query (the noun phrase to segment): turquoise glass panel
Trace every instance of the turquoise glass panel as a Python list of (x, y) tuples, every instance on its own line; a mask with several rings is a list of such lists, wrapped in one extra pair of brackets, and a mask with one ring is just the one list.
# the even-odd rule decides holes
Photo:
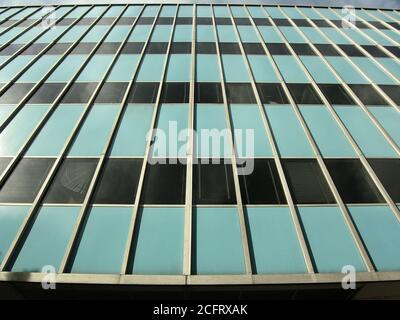
[(237, 42), (238, 40), (235, 34), (233, 26), (229, 25), (217, 25), (217, 29), (219, 40), (219, 42)]
[(305, 16), (311, 19), (321, 19), (321, 17), (317, 12), (318, 8), (316, 11), (314, 8), (298, 8)]
[(243, 26), (239, 25), (238, 28), (239, 33), (241, 38), (241, 41), (245, 43), (259, 43), (260, 40), (259, 39), (257, 35), (255, 30), (254, 30), (253, 26)]
[(17, 82), (21, 83), (34, 83), (39, 81), (48, 71), (51, 67), (60, 57), (61, 56), (55, 55), (45, 55), (35, 62), (29, 69), (25, 71), (21, 77), (17, 80)]
[(191, 25), (176, 25), (175, 28), (173, 40), (175, 42), (191, 42), (192, 40), (192, 29), (193, 29)]
[(142, 8), (142, 6), (140, 5), (130, 5), (126, 11), (125, 12), (123, 16), (126, 17), (137, 17), (139, 15)]
[(172, 27), (172, 25), (156, 25), (151, 37), (151, 41), (154, 42), (168, 42), (169, 40)]
[(352, 60), (372, 81), (373, 82), (377, 84), (389, 85), (396, 84), (396, 82), (382, 71), (372, 60), (366, 57), (351, 57)]
[(309, 40), (311, 42), (314, 44), (329, 44), (329, 41), (322, 36), (315, 28), (311, 27), (299, 27), (300, 29), (305, 35)]
[(206, 5), (201, 5), (197, 6), (197, 17), (211, 17), (212, 15), (212, 11), (210, 6)]
[(119, 5), (115, 5), (113, 6), (107, 10), (107, 11), (104, 15), (104, 17), (115, 17), (119, 16), (122, 12), (124, 8), (124, 6)]
[(85, 106), (83, 105), (66, 105), (60, 104), (46, 123), (27, 151), (27, 156), (57, 156), (64, 146)]
[[(235, 139), (235, 144), (240, 157), (272, 157), (272, 153), (270, 145), (260, 113), (258, 105), (252, 105), (232, 104), (230, 107)], [(246, 130), (250, 130), (247, 133)]]
[(307, 124), (307, 125), (313, 136), (321, 153), (325, 157), (355, 157), (356, 155), (354, 150), (343, 134), (337, 123), (324, 105), (305, 105), (300, 107), (301, 112)]
[(297, 8), (289, 7), (281, 7), (281, 10), (285, 12), (288, 17), (292, 19), (304, 19), (304, 18), (300, 12), (299, 12)]
[(65, 34), (62, 37), (58, 42), (61, 43), (72, 43), (77, 41), (82, 34), (86, 31), (89, 26), (75, 26), (71, 29)]
[(182, 274), (183, 256), (184, 220), (184, 208), (143, 208), (139, 214), (137, 239), (134, 253), (132, 273), (135, 274)]
[(143, 17), (155, 17), (157, 13), (159, 10), (160, 6), (158, 5), (146, 5), (146, 6), (142, 14)]
[(0, 261), (2, 261), (9, 248), (17, 233), (20, 227), (22, 222), (26, 215), (30, 207), (26, 206), (0, 206)]
[(120, 274), (125, 247), (127, 243), (127, 238), (133, 209), (128, 207), (94, 207), (90, 209), (88, 217), (71, 270), (72, 273), (110, 274)]
[(166, 81), (177, 82), (190, 82), (191, 64), (191, 54), (171, 54), (168, 63), (167, 71), (166, 76)]
[(214, 157), (219, 158), (226, 157), (230, 157), (232, 152), (229, 138), (230, 136), (226, 128), (226, 119), (224, 107), (222, 104), (197, 104), (196, 107), (195, 128), (197, 136), (196, 151), (196, 155), (199, 157)]
[(241, 55), (235, 55), (223, 54), (222, 57), (223, 69), (225, 77), (225, 82), (250, 82), (250, 78), (248, 73), (246, 67), (245, 63)]
[(196, 37), (196, 41), (199, 42), (214, 42), (215, 40), (213, 28), (213, 26), (209, 25), (198, 25), (197, 27), (196, 25), (197, 32)]
[(281, 10), (276, 7), (264, 7), (264, 8), (267, 12), (270, 17), (275, 18), (286, 18), (282, 12), (281, 11)]
[(322, 28), (319, 29), (324, 32), (324, 33), (333, 43), (338, 44), (351, 44), (351, 41), (347, 40), (342, 34), (335, 29), (330, 27)]
[(247, 55), (251, 69), (256, 82), (263, 83), (278, 83), (279, 81), (274, 70), (272, 65), (268, 57), (264, 55)]
[(384, 34), (391, 38), (394, 42), (400, 43), (400, 37), (398, 33), (396, 32), (398, 31), (390, 30), (381, 30)]
[(68, 82), (76, 73), (79, 68), (87, 58), (87, 56), (85, 55), (68, 55), (62, 63), (52, 72), (50, 76), (47, 80), (46, 82)]
[(128, 41), (133, 42), (145, 42), (148, 36), (151, 29), (151, 25), (136, 25), (133, 30), (128, 39)]
[(91, 8), (88, 6), (76, 6), (73, 11), (67, 15), (67, 18), (77, 18), (81, 16)]
[(12, 272), (40, 272), (44, 266), (52, 266), (57, 270), (59, 267), (72, 232), (80, 207), (72, 207), (52, 206), (50, 207), (41, 207), (36, 219), (20, 251), (12, 268)]
[(284, 79), (288, 83), (309, 83), (309, 80), (293, 56), (290, 55), (286, 56), (282, 55), (278, 55), (273, 57)]
[(1, 132), (0, 137), (0, 156), (12, 156), (16, 155), (18, 151), (23, 145), (28, 137), (29, 137), (33, 130), (42, 118), (49, 107), (49, 105), (41, 105), (29, 106), (27, 105), (19, 111), (12, 121), (7, 125), (5, 129)]
[[(345, 34), (349, 36), (355, 43), (362, 45), (370, 45), (374, 44), (363, 35), (358, 32), (357, 30), (343, 28), (340, 30), (343, 30)], [(363, 31), (365, 30), (367, 29), (363, 29)]]
[(335, 20), (340, 19), (340, 16), (336, 15), (332, 9), (328, 8), (317, 8), (317, 9), (325, 18)]
[(100, 26), (95, 26), (91, 28), (89, 32), (86, 34), (82, 40), (82, 42), (98, 42), (109, 28), (109, 26), (105, 25), (98, 25)]
[(127, 106), (124, 114), (115, 139), (112, 147), (111, 154), (113, 156), (143, 156), (145, 152), (146, 142), (146, 138), (150, 128), (154, 105), (131, 104)]
[(305, 43), (307, 42), (302, 36), (294, 27), (288, 26), (283, 26), (279, 27), (280, 30), (283, 34), (287, 41), (287, 42), (292, 43)]
[(230, 17), (230, 14), (226, 6), (214, 6), (214, 13), (215, 17)]
[(22, 44), (30, 42), (31, 40), (40, 34), (43, 30), (43, 28), (39, 27), (33, 27), (33, 28), (29, 30), (25, 33), (20, 36), (14, 41), (12, 42), (15, 44)]
[(93, 106), (82, 127), (69, 152), (69, 156), (99, 156), (102, 152), (109, 136), (119, 105), (98, 104)]
[(279, 34), (276, 27), (270, 26), (259, 26), (258, 28), (265, 42), (270, 43), (282, 43), (284, 42), (282, 38)]
[(266, 18), (266, 14), (264, 10), (258, 6), (247, 6), (247, 8), (251, 16), (251, 17), (256, 18)]
[(326, 83), (335, 84), (340, 82), (338, 81), (334, 75), (329, 69), (325, 63), (320, 57), (316, 56), (300, 56), (300, 58), (303, 64), (304, 64), (316, 83)]
[(51, 28), (40, 37), (39, 38), (39, 39), (34, 42), (36, 43), (49, 43), (56, 39), (59, 36), (67, 29), (67, 26), (56, 26), (58, 27)]
[(388, 206), (350, 206), (349, 208), (351, 215), (354, 220), (356, 225), (378, 271), (400, 271), (400, 249), (399, 245), (400, 239), (400, 224)]
[(101, 80), (110, 64), (113, 58), (113, 55), (94, 55), (82, 71), (77, 79), (77, 81), (84, 82), (97, 82)]
[(211, 54), (197, 54), (196, 57), (196, 82), (220, 82), (220, 74), (218, 60), (217, 55)]
[(0, 124), (4, 122), (10, 114), (15, 107), (14, 105), (0, 105)]
[(357, 107), (336, 106), (335, 109), (341, 119), (344, 123), (359, 146), (367, 157), (397, 157), (396, 153), (385, 139), (384, 137), (374, 125), (362, 109)]
[(161, 78), (163, 68), (166, 56), (162, 54), (146, 54), (139, 69), (137, 80), (138, 82), (142, 81), (153, 82), (159, 82)]
[(24, 28), (18, 27), (14, 27), (6, 32), (2, 35), (0, 35), (0, 44), (3, 44), (7, 42), (13, 38), (20, 33), (23, 29)]
[(191, 5), (181, 5), (179, 6), (178, 15), (180, 17), (192, 17), (193, 13), (193, 6)]
[(268, 116), (273, 133), (281, 156), (294, 157), (308, 157), (313, 156), (313, 153), (306, 136), (291, 106), (287, 105), (277, 106), (270, 106), (266, 105), (265, 110)]
[(87, 18), (96, 18), (100, 15), (104, 13), (108, 8), (105, 6), (95, 6), (84, 16)]
[(243, 6), (230, 6), (232, 13), (233, 16), (237, 18), (243, 18), (247, 17), (247, 13)]
[(159, 16), (162, 17), (174, 17), (177, 9), (177, 6), (173, 5), (164, 5), (162, 8)]
[(292, 220), (290, 211), (288, 207), (247, 207), (245, 210), (248, 220), (248, 235), (251, 241), (251, 248), (256, 274), (262, 274), (300, 273), (306, 273), (307, 271), (301, 249)]
[(188, 127), (188, 104), (162, 104), (160, 108), (157, 124), (157, 129), (156, 140), (153, 146), (153, 156), (170, 156), (175, 157), (177, 156), (182, 157), (186, 156), (186, 146), (185, 131)]
[(383, 106), (376, 107), (372, 106), (368, 108), (369, 110), (383, 127), (391, 137), (395, 140), (398, 145), (400, 145), (400, 125), (399, 127), (400, 119), (400, 113), (395, 109), (391, 107), (381, 107)]
[(396, 59), (390, 58), (375, 58), (379, 63), (385, 67), (387, 71), (388, 71), (393, 75), (398, 78), (400, 78), (400, 63), (395, 60)]
[(15, 58), (2, 69), (0, 73), (0, 82), (1, 82), (5, 83), (10, 81), (16, 74), (20, 72), (23, 67), (28, 64), (28, 62), (34, 57), (30, 56), (22, 56), (20, 55)]
[(368, 81), (360, 74), (358, 72), (345, 58), (341, 57), (333, 57), (329, 56), (325, 58), (328, 60), (328, 61), (336, 71), (343, 80), (345, 82), (349, 84), (368, 84)]
[(109, 33), (104, 41), (107, 42), (122, 42), (126, 37), (130, 29), (130, 26), (120, 26), (116, 25), (118, 26), (114, 26), (110, 33)]
[[(379, 44), (385, 46), (390, 46), (397, 45), (399, 44), (394, 41), (391, 41), (388, 39), (384, 37), (376, 31), (372, 29), (363, 29), (362, 31), (369, 36)], [(383, 31), (385, 30), (380, 30)]]
[(193, 208), (195, 246), (193, 249), (194, 260), (192, 261), (195, 274), (243, 274), (245, 270), (242, 244), (239, 223), (239, 216), (236, 208)]
[(304, 227), (306, 235), (318, 272), (341, 272), (344, 266), (351, 265), (355, 267), (356, 271), (367, 271), (360, 254), (346, 224), (339, 207), (298, 207), (302, 223)]
[(110, 81), (129, 82), (132, 78), (136, 70), (139, 59), (139, 54), (121, 54), (118, 58), (113, 67), (111, 72), (106, 80)]

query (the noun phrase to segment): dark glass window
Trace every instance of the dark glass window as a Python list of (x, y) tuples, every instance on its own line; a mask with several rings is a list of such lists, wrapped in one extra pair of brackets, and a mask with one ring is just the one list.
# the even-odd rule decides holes
[(292, 19), (293, 22), (299, 27), (311, 27), (310, 23), (305, 19)]
[(340, 54), (332, 45), (328, 44), (315, 44), (315, 47), (319, 50), (322, 55), (327, 56), (340, 56)]
[(380, 85), (379, 87), (398, 105), (400, 105), (400, 87), (395, 85)]
[(379, 29), (388, 29), (387, 27), (383, 25), (380, 21), (369, 21), (369, 25), (370, 24), (374, 26)]
[(226, 91), (228, 103), (250, 103), (255, 104), (256, 102), (254, 94), (251, 85), (248, 83), (226, 83)]
[(88, 42), (83, 42), (85, 43), (80, 43), (72, 50), (71, 54), (89, 54), (93, 49), (96, 45), (96, 43)]
[(291, 46), (297, 55), (316, 55), (316, 54), (312, 49), (310, 45), (306, 44), (291, 44)]
[(118, 50), (121, 44), (122, 43), (116, 42), (103, 42), (100, 46), (96, 52), (96, 54), (115, 54)]
[(196, 53), (201, 54), (216, 54), (216, 48), (215, 43), (211, 42), (197, 42), (196, 45)]
[(129, 102), (134, 103), (154, 103), (156, 100), (157, 92), (159, 84), (160, 83), (135, 83), (132, 87), (129, 96)]
[(147, 167), (144, 182), (141, 198), (141, 203), (146, 204), (185, 204), (186, 166), (180, 163), (174, 164), (168, 163), (170, 164), (148, 164)]
[(266, 43), (266, 45), (271, 55), (289, 55), (291, 54), (285, 44), (281, 43)]
[(128, 85), (128, 83), (122, 82), (108, 82), (104, 83), (99, 93), (96, 98), (95, 102), (100, 103), (118, 103), (122, 102), (122, 100)]
[(359, 160), (353, 159), (326, 159), (325, 162), (333, 180), (342, 198), (345, 203), (382, 203), (384, 201), (377, 188)]
[(35, 84), (33, 83), (13, 83), (0, 97), (0, 103), (5, 104), (16, 104), (20, 102), (24, 97), (32, 88)]
[(189, 17), (177, 17), (176, 20), (176, 24), (179, 25), (191, 25), (193, 19)]
[(387, 23), (398, 30), (400, 30), (400, 24), (397, 22), (387, 22)]
[(161, 103), (188, 103), (189, 101), (189, 83), (177, 83), (167, 82), (169, 83), (164, 83), (162, 90), (161, 97)]
[(258, 82), (257, 86), (260, 98), (263, 104), (285, 104), (289, 103), (289, 102), (285, 94), (281, 85), (281, 84), (259, 83)]
[(72, 24), (76, 19), (74, 18), (63, 18), (61, 21), (57, 22), (57, 26), (68, 26)]
[(400, 58), (400, 47), (392, 46), (385, 46), (386, 49), (391, 52), (398, 58)]
[(360, 100), (366, 105), (386, 105), (388, 104), (380, 95), (371, 85), (364, 85), (359, 84), (355, 85), (349, 85), (350, 87)]
[(190, 54), (191, 52), (191, 43), (189, 42), (174, 42), (171, 44), (170, 53), (173, 54)]
[(23, 158), (18, 164), (3, 186), (0, 191), (0, 202), (15, 203), (32, 203), (34, 200), (48, 173), (55, 159), (39, 158)]
[(172, 25), (173, 23), (173, 18), (171, 17), (159, 17), (158, 19), (157, 17), (157, 21), (156, 24), (159, 25)]
[(27, 55), (36, 55), (42, 51), (48, 44), (46, 43), (34, 43), (29, 46), (29, 47), (24, 50), (22, 54)]
[(290, 21), (287, 19), (272, 19), (277, 26), (291, 26)]
[(222, 163), (216, 164), (211, 163), (207, 164), (202, 163), (194, 165), (193, 170), (193, 204), (235, 204), (236, 202), (235, 190), (231, 164)]
[[(65, 53), (72, 44), (70, 43), (57, 43), (53, 45), (52, 45), (50, 49), (45, 53), (48, 55), (61, 55)], [(70, 54), (72, 54), (71, 52)]]
[(98, 25), (110, 25), (114, 22), (115, 18), (109, 17), (103, 17), (95, 24)]
[(349, 56), (364, 56), (364, 55), (356, 46), (352, 45), (339, 45), (340, 48)]
[(166, 42), (149, 42), (146, 48), (146, 54), (165, 54), (167, 51), (168, 47), (168, 43)]
[(31, 98), (29, 99), (28, 103), (52, 103), (60, 93), (64, 87), (66, 83), (43, 83), (35, 92)]
[(336, 203), (328, 184), (325, 179), (317, 161), (313, 159), (283, 159), (282, 163), (293, 199), (296, 204), (319, 204)]
[(0, 174), (2, 174), (11, 160), (11, 158), (1, 157), (0, 160)]
[(213, 18), (201, 17), (197, 17), (196, 20), (196, 24), (199, 25), (211, 25), (213, 24), (212, 19)]
[(363, 45), (362, 47), (369, 53), (374, 57), (388, 57), (378, 46), (370, 45)]
[(258, 26), (271, 26), (271, 22), (266, 18), (253, 18), (254, 23)]
[(223, 103), (223, 100), (221, 86), (219, 83), (196, 83), (195, 98), (196, 102), (199, 103)]
[[(277, 170), (274, 161), (271, 159), (250, 159), (249, 161), (254, 161), (254, 169), (252, 173), (245, 175), (242, 168), (238, 168), (240, 183), (241, 194), (244, 204), (285, 204), (286, 200)], [(247, 161), (245, 165), (248, 165)]]
[(400, 203), (400, 159), (368, 159), (368, 160), (379, 179), (391, 197), (394, 202)]
[(140, 17), (137, 22), (137, 25), (149, 25), (153, 23), (155, 18), (153, 17)]
[(231, 19), (229, 18), (224, 18), (218, 17), (214, 19), (216, 20), (215, 21), (216, 25), (231, 25), (232, 23)]
[(53, 180), (43, 201), (45, 203), (64, 203), (73, 204), (82, 203), (84, 199), (93, 176), (98, 160), (93, 159), (66, 158), (59, 168)]
[(116, 24), (117, 25), (129, 25), (129, 26), (133, 24), (136, 18), (134, 17), (121, 17)]
[(110, 158), (107, 161), (99, 179), (93, 198), (93, 203), (98, 204), (133, 204), (135, 199), (142, 163), (142, 159), (127, 159)]
[(288, 87), (291, 94), (293, 98), (297, 104), (322, 104), (322, 102), (318, 96), (312, 85), (308, 84), (287, 84)]
[(65, 103), (87, 103), (89, 100), (97, 85), (97, 83), (90, 83), (78, 82), (80, 83), (75, 83), (71, 86), (66, 94), (63, 99), (64, 104)]
[[(24, 44), (9, 44), (4, 48), (0, 50), (0, 56), (9, 56), (13, 54), (19, 50), (23, 45)], [(24, 54), (25, 50), (26, 51), (28, 50), (26, 49), (20, 54)]]
[(351, 105), (356, 103), (353, 100), (340, 84), (318, 84), (319, 87), (327, 99), (331, 104), (344, 105)]
[(145, 43), (139, 42), (127, 42), (124, 46), (121, 53), (124, 54), (140, 54), (143, 48), (144, 44)]
[(251, 25), (251, 22), (249, 18), (234, 18), (235, 24), (238, 25)]
[(243, 43), (244, 50), (247, 55), (264, 55), (265, 53), (264, 49), (261, 44), (257, 43)]
[(76, 25), (90, 25), (94, 22), (96, 18), (91, 18), (87, 17), (85, 18), (86, 17), (82, 18), (82, 19), (78, 21)]
[(220, 43), (219, 46), (221, 55), (222, 54), (241, 54), (240, 48), (238, 44), (236, 43)]
[(319, 27), (331, 27), (329, 23), (327, 21), (319, 19), (312, 19), (313, 22)]

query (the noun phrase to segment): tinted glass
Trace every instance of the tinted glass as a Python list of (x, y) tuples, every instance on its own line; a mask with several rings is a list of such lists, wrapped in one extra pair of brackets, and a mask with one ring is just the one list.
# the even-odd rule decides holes
[(393, 200), (395, 202), (400, 203), (400, 179), (399, 181), (400, 173), (400, 159), (370, 159), (368, 160), (379, 179)]

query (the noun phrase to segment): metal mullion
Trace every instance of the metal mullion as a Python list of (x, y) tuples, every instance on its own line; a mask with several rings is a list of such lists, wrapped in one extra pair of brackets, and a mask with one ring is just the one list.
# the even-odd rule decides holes
[[(363, 110), (369, 118), (377, 128), (382, 134), (395, 151), (400, 155), (400, 148), (390, 135), (386, 131), (369, 110), (358, 97), (353, 91), (350, 87), (341, 77), (331, 65), (328, 60), (324, 57), (314, 45), (296, 24), (284, 13), (286, 17), (291, 24), (299, 33), (310, 45), (314, 51), (324, 62), (330, 70), (339, 81), (342, 85), (346, 91), (353, 99)], [(370, 83), (374, 87), (378, 87), (379, 94), (381, 89), (368, 78), (357, 65), (353, 63), (349, 56), (338, 46), (325, 35), (322, 31), (318, 29), (318, 33), (319, 32), (328, 40), (330, 44), (334, 46), (339, 52), (352, 66), (356, 67), (359, 71)], [(400, 111), (399, 107), (396, 104), (392, 105), (397, 111)], [(314, 28), (318, 28), (310, 19), (309, 22)], [(299, 11), (301, 15), (303, 13)]]
[(196, 24), (197, 8), (196, 4), (193, 4), (192, 31), (191, 56), (191, 75), (190, 84), (189, 101), (188, 124), (189, 124), (188, 131), (187, 162), (186, 160), (186, 183), (185, 206), (184, 238), (183, 271), (183, 275), (191, 275), (192, 236), (193, 204), (192, 194), (193, 190), (193, 166), (195, 150), (194, 149), (194, 131), (195, 105), (195, 97), (194, 93), (195, 89), (196, 69)]
[[(50, 29), (48, 28), (36, 36), (30, 41), (26, 43), (14, 53), (6, 60), (0, 64), (0, 70), (2, 69), (15, 58), (17, 57), (26, 49), (44, 34)], [(59, 18), (55, 20), (54, 26), (76, 8), (78, 6), (71, 6), (71, 9)], [(44, 52), (48, 50), (45, 48), (49, 48), (49, 45), (51, 45), (57, 40), (54, 40), (47, 45), (44, 49), (36, 55), (35, 56), (41, 55), (43, 51)], [(64, 35), (66, 30), (69, 30), (71, 26), (67, 26), (69, 27), (61, 34)], [(59, 37), (55, 38), (59, 40)], [(74, 22), (73, 25), (75, 24)]]
[[(28, 7), (23, 6), (25, 7), (21, 7), (21, 9), (17, 11), (9, 16), (8, 16), (2, 20), (0, 21), (0, 25), (1, 24), (9, 20), (11, 20), (11, 18), (18, 14), (26, 8)], [(5, 9), (7, 10), (4, 10), (5, 11), (13, 8), (15, 7), (9, 7), (7, 8)], [(2, 14), (3, 12), (2, 10)]]
[[(257, 90), (255, 83), (253, 72), (250, 72), (252, 80), (252, 86), (253, 86), (259, 108), (267, 135), (272, 149), (274, 160), (285, 195), (290, 212), (292, 220), (303, 256), (303, 257), (308, 273), (313, 274), (314, 272), (314, 266), (312, 261), (309, 247), (307, 244), (297, 208), (294, 203), (287, 180), (285, 175), (280, 156), (270, 124)], [(289, 100), (292, 107), (295, 103), (291, 94), (275, 61), (264, 41), (262, 36), (246, 6), (245, 8), (247, 13), (253, 27), (262, 46), (265, 53), (269, 59), (280, 84)], [(266, 19), (270, 19), (267, 13), (261, 5), (260, 7), (266, 15)], [(248, 60), (246, 65), (249, 65)], [(250, 66), (247, 67), (251, 70)]]
[[(143, 187), (147, 164), (149, 157), (152, 143), (154, 136), (154, 131), (156, 124), (157, 116), (160, 103), (160, 99), (167, 67), (168, 66), (170, 49), (172, 41), (174, 36), (176, 21), (180, 5), (178, 3), (177, 5), (169, 39), (161, 77), (154, 106), (150, 128), (151, 132), (148, 136), (149, 138), (147, 142), (145, 152), (138, 182), (134, 204), (128, 232), (127, 241), (124, 251), (123, 260), (121, 266), (121, 274), (126, 274), (128, 268), (129, 260), (134, 239), (134, 234), (137, 229), (136, 222), (138, 213), (140, 209), (140, 200)], [(153, 25), (144, 47), (143, 53), (151, 38), (159, 14), (163, 5), (161, 4), (154, 21), (155, 21)]]
[[(360, 9), (369, 16), (375, 19), (381, 23), (383, 25), (393, 31), (400, 34), (400, 31), (391, 25), (387, 22), (381, 19), (376, 17), (372, 12), (369, 12), (372, 10), (370, 10)], [(391, 19), (393, 23), (399, 23), (396, 21), (391, 17), (383, 13), (382, 11), (377, 10), (375, 10), (380, 12)]]
[[(351, 134), (338, 115), (333, 107), (326, 98), (314, 80), (311, 76), (307, 69), (301, 62), (297, 55), (292, 48), (287, 42), (281, 31), (279, 30), (281, 36), (285, 41), (286, 46), (295, 58), (299, 65), (305, 73), (311, 82), (312, 85), (328, 109), (346, 137), (352, 145), (365, 169), (371, 177), (374, 182), (388, 204), (392, 210), (397, 219), (400, 221), (400, 212), (396, 205), (393, 201), (368, 162), (359, 146), (352, 136)], [(270, 19), (271, 22), (274, 26), (275, 24), (272, 19)], [(311, 44), (312, 48), (313, 46), (312, 42)]]
[[(386, 54), (391, 57), (397, 61), (400, 61), (398, 57), (391, 52), (382, 45), (365, 33), (360, 29), (356, 26), (354, 26), (354, 30), (355, 30), (364, 37), (370, 41), (382, 51)], [(328, 22), (329, 25), (335, 27), (333, 28), (337, 28), (337, 26), (335, 25), (320, 12), (313, 7), (311, 8), (319, 14), (324, 20)], [(394, 42), (395, 47), (399, 44), (385, 34), (383, 34), (380, 32), (378, 32), (382, 34), (384, 38), (388, 38), (391, 42)], [(373, 26), (368, 23), (366, 23), (370, 28), (371, 29), (377, 30), (379, 31), (380, 30)], [(339, 18), (342, 18), (339, 14), (333, 11)], [(359, 20), (364, 22), (366, 21), (360, 18), (359, 19)]]
[[(16, 27), (21, 23), (26, 20), (31, 16), (38, 12), (38, 11), (42, 9), (41, 7), (38, 7), (37, 10), (34, 11), (29, 14), (21, 19), (16, 21), (15, 23), (5, 28), (4, 30), (0, 31), (0, 36), (1, 36), (5, 33), (12, 29), (12, 28)], [(6, 19), (6, 21), (11, 20), (13, 19)], [(1, 24), (5, 21), (1, 21), (0, 24)], [(57, 8), (59, 7), (58, 5)], [(26, 8), (28, 8), (27, 6)], [(40, 18), (39, 20), (41, 20)]]
[[(378, 12), (379, 10), (379, 12), (387, 17), (388, 17), (394, 21), (392, 22), (398, 23), (396, 24), (400, 24), (400, 22), (397, 20), (392, 16), (386, 12), (386, 10), (377, 9)], [(397, 13), (399, 15), (399, 19), (400, 19), (400, 15)], [(395, 12), (393, 9), (392, 12)]]
[[(128, 86), (125, 91), (123, 98), (113, 124), (108, 138), (102, 151), (95, 170), (79, 212), (78, 216), (75, 223), (61, 263), (58, 272), (63, 273), (68, 272), (71, 256), (76, 248), (79, 237), (79, 234), (84, 226), (85, 220), (91, 207), (90, 202), (95, 190), (96, 183), (99, 179), (108, 155), (111, 149), (113, 140), (118, 131), (118, 127), (122, 119), (125, 110), (128, 104), (127, 100), (133, 84), (133, 79), (134, 79), (145, 51), (145, 47), (143, 47), (136, 69)], [(124, 39), (121, 43), (106, 71), (101, 82), (103, 84), (112, 70), (131, 34), (144, 9), (144, 5), (143, 4), (141, 10), (131, 26), (130, 29)], [(117, 19), (118, 21), (123, 15), (129, 6), (128, 3)], [(156, 18), (153, 23), (153, 26), (156, 22)], [(124, 205), (128, 207), (133, 205)]]
[[(340, 209), (345, 222), (364, 262), (368, 271), (372, 272), (376, 271), (375, 267), (358, 231), (344, 202), (338, 191), (329, 171), (326, 166), (323, 157), (315, 140), (297, 104), (298, 103), (292, 103), (293, 107), (299, 121), (315, 154), (323, 174)], [(308, 70), (294, 51), (281, 31), (277, 30), (284, 41), (286, 46), (294, 57), (296, 61), (311, 82), (312, 86), (319, 90), (316, 91), (326, 106), (329, 103), (320, 90), (314, 79)], [(290, 22), (297, 29), (291, 18), (278, 6), (279, 10)], [(314, 45), (304, 35), (301, 30), (298, 30), (307, 42), (314, 50)], [(274, 22), (272, 21), (273, 25), (276, 26)]]
[[(0, 271), (5, 271), (9, 263), (22, 240), (25, 232), (28, 228), (32, 219), (34, 218), (41, 204), (40, 203), (51, 183), (57, 170), (60, 166), (63, 160), (79, 131), (79, 130), (91, 109), (92, 104), (98, 93), (105, 79), (102, 79), (98, 84), (84, 110), (77, 122), (60, 153), (51, 168), (37, 195), (34, 200), (13, 241), (3, 259), (2, 263), (0, 265)], [(98, 42), (89, 54), (88, 57), (57, 97), (53, 105), (58, 105), (65, 94), (85, 67), (102, 43), (118, 20), (118, 17)], [(98, 20), (107, 12), (111, 5), (108, 5), (106, 10), (97, 18), (95, 22)]]
[[(215, 20), (214, 5), (211, 5), (213, 27), (214, 31), (214, 37), (216, 49), (216, 54), (218, 58), (218, 62), (220, 74), (220, 81), (222, 92), (224, 108), (226, 120), (226, 125), (229, 132), (231, 149), (231, 163), (237, 204), (236, 206), (238, 213), (239, 223), (245, 268), (246, 275), (252, 275), (252, 269), (249, 245), (248, 235), (246, 226), (246, 222), (242, 200), (240, 186), (238, 171), (234, 138), (230, 116), (229, 106), (227, 98), (227, 94), (225, 84), (225, 76), (224, 76), (222, 59), (219, 47), (219, 38)], [(234, 23), (232, 16), (230, 16), (232, 23)], [(226, 6), (230, 13), (229, 5)]]
[[(15, 75), (2, 87), (0, 89), (0, 97), (12, 85), (32, 66), (60, 39), (71, 29), (75, 26), (78, 21), (83, 18), (83, 15), (72, 24), (65, 30), (36, 55)], [(77, 41), (83, 39), (82, 35), (86, 35), (97, 22), (101, 18), (97, 18), (87, 29), (79, 38), (74, 44), (76, 46)], [(30, 97), (30, 95), (38, 86), (45, 77), (44, 77), (35, 84), (35, 85), (25, 96), (22, 101), (23, 101)], [(21, 48), (1, 65), (0, 68), (9, 63), (13, 59), (21, 52)], [(58, 66), (58, 65), (66, 55), (64, 54), (59, 60), (55, 62), (49, 70), (53, 70), (54, 66)], [(66, 53), (70, 52), (69, 47)], [(49, 29), (45, 29), (47, 30), (41, 34), (45, 33)], [(84, 13), (86, 14), (90, 9)], [(33, 39), (34, 42), (37, 38)]]

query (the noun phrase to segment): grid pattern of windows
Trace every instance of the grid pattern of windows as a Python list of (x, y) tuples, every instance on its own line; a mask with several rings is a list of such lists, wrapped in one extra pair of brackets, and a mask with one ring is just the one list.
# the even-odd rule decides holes
[[(4, 8), (0, 16), (0, 271), (39, 272), (44, 265), (53, 265), (62, 273), (157, 275), (213, 275), (339, 273), (344, 265), (354, 265), (359, 272), (400, 271), (400, 253), (397, 245), (400, 238), (400, 132), (400, 59), (398, 28), (399, 13), (394, 11), (358, 10), (354, 26), (343, 26), (340, 10), (275, 6), (134, 4), (130, 5), (58, 6), (52, 14), (52, 27), (42, 27), (47, 14), (27, 6), (16, 13), (15, 8)], [(385, 23), (371, 23), (374, 13), (385, 18)], [(220, 145), (208, 139), (216, 137)]]

